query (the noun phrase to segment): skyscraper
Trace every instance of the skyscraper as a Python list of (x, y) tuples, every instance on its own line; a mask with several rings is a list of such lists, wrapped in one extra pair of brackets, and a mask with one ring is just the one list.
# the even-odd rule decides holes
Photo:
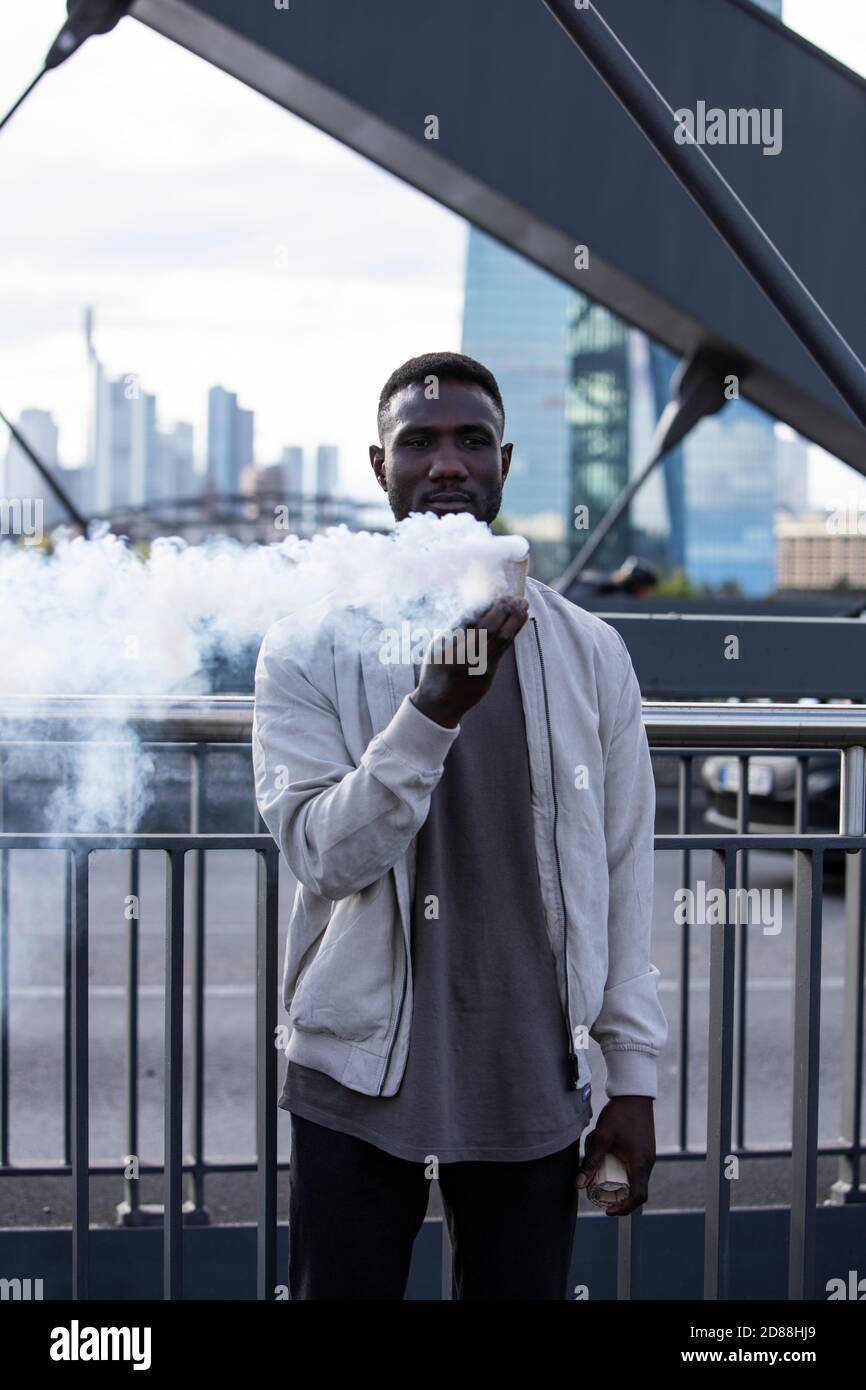
[(572, 484), (566, 404), (570, 378), (568, 354), (571, 304), (575, 296), (568, 286), (474, 227), (469, 228), (461, 351), (487, 365), (498, 380), (506, 408), (505, 439), (514, 443), (512, 463), (503, 495), (502, 518), (511, 529), (526, 535), (532, 542), (555, 550), (553, 568), (566, 562), (572, 511)]
[[(572, 493), (571, 508), (587, 508), (574, 519), (589, 523), (576, 533), (580, 543), (588, 538), (628, 482), (630, 463), (630, 399), (629, 332), (627, 325), (608, 310), (575, 291), (571, 293), (569, 310), (570, 322), (568, 353), (570, 378), (566, 416), (570, 431)], [(630, 517), (624, 517), (598, 550), (594, 564), (613, 569), (631, 550)]]
[(192, 424), (181, 421), (174, 424), (171, 430), (160, 432), (158, 439), (159, 454), (158, 491), (151, 494), (151, 498), (177, 499), (193, 496), (199, 491), (200, 481), (195, 472), (193, 447), (194, 437)]
[(284, 485), (288, 493), (293, 496), (302, 495), (304, 488), (303, 449), (299, 446), (285, 446), (282, 452), (281, 462), (284, 472)]
[(141, 507), (158, 495), (161, 485), (161, 464), (156, 414), (156, 396), (138, 390), (129, 403), (130, 434), (130, 478), (129, 501), (133, 506)]
[(217, 494), (236, 495), (240, 492), (240, 476), (243, 469), (252, 466), (254, 450), (254, 412), (239, 408), (236, 394), (215, 385), (208, 393), (207, 476), (210, 485)]
[(318, 497), (326, 498), (335, 496), (338, 484), (338, 449), (336, 445), (320, 444), (317, 449), (316, 462), (316, 493)]
[[(511, 529), (525, 533), (534, 547), (534, 573), (548, 582), (558, 575), (647, 456), (653, 426), (669, 400), (676, 357), (576, 291), (473, 227), (469, 234), (462, 350), (490, 367), (500, 384), (506, 406), (506, 438), (515, 444), (512, 467), (503, 493), (502, 518)], [(611, 570), (633, 550), (685, 574), (695, 583), (716, 586), (735, 580), (746, 593), (758, 594), (774, 588), (775, 565), (773, 531), (776, 444), (773, 420), (745, 401), (733, 401), (715, 420), (702, 424), (660, 467), (660, 475), (647, 482), (594, 558), (593, 566)], [(588, 508), (587, 527), (576, 528), (584, 519), (578, 508)]]
[[(15, 439), (10, 437), (5, 457), (0, 492), (5, 500), (40, 501), (42, 510), (42, 526), (46, 530), (66, 520), (67, 516), (54, 494)], [(17, 427), (23, 437), (46, 466), (54, 473), (58, 471), (58, 429), (50, 413), (40, 409), (30, 408), (22, 410), (17, 422)], [(59, 480), (63, 483), (62, 473)]]

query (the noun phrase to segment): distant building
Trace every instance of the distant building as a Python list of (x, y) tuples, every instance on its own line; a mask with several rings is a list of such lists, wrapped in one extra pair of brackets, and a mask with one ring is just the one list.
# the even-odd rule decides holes
[(469, 227), (461, 351), (488, 366), (498, 381), (506, 409), (505, 440), (514, 443), (512, 463), (503, 491), (502, 518), (508, 527), (533, 541), (555, 547), (552, 569), (563, 568), (573, 550), (570, 436), (566, 415), (566, 401), (570, 379), (568, 350), (570, 308), (576, 294), (570, 287), (477, 229)]
[(787, 425), (777, 425), (776, 433), (776, 505), (796, 516), (805, 513), (808, 508), (808, 443)]
[[(19, 431), (43, 462), (52, 470), (58, 468), (58, 429), (51, 414), (41, 409), (29, 408), (22, 411), (16, 423)], [(2, 494), (7, 497), (30, 495), (40, 495), (45, 484), (25, 452), (14, 439), (10, 437), (4, 463), (2, 482)]]
[[(550, 583), (582, 546), (635, 471), (646, 461), (654, 427), (671, 396), (671, 378), (679, 359), (599, 305), (477, 229), (469, 229), (462, 350), (490, 367), (500, 384), (506, 408), (506, 439), (515, 443), (512, 465), (504, 489), (501, 516), (507, 526), (528, 536), (533, 548), (533, 573)], [(716, 587), (733, 580), (750, 596), (772, 591), (775, 585), (773, 514), (776, 503), (776, 440), (773, 420), (746, 401), (732, 401), (721, 415), (701, 423), (646, 483), (592, 561), (592, 567), (610, 571), (635, 552), (669, 570), (683, 570), (692, 582)]]
[(88, 465), (78, 467), (61, 469), (58, 476), (61, 483), (71, 500), (76, 506), (81, 514), (86, 518), (95, 510), (94, 500), (95, 488), (95, 479), (93, 466)]
[(779, 513), (776, 519), (777, 551), (777, 582), (779, 589), (827, 589), (843, 584), (855, 589), (866, 589), (866, 509), (857, 510), (852, 508), (829, 513), (812, 512), (795, 516)]
[(142, 390), (137, 374), (127, 373), (110, 380), (99, 361), (94, 361), (94, 409), (91, 434), (91, 449), (94, 471), (94, 505), (97, 513), (106, 513), (118, 507), (141, 507), (159, 487), (159, 454), (156, 419), (156, 397)]
[(130, 402), (130, 478), (129, 501), (132, 506), (141, 507), (158, 495), (162, 485), (161, 472), (161, 459), (157, 426), (155, 395), (139, 391)]
[(317, 447), (316, 464), (316, 495), (323, 498), (336, 496), (338, 488), (338, 478), (339, 474), (338, 457), (339, 452), (337, 446), (322, 444)]
[[(48, 530), (68, 519), (68, 515), (27, 455), (14, 438), (10, 438), (3, 465), (0, 494), (6, 501), (17, 500), (41, 503), (42, 529)], [(29, 408), (22, 411), (16, 423), (18, 430), (41, 460), (58, 478), (61, 486), (65, 487), (65, 472), (59, 468), (58, 451), (58, 429), (50, 413), (41, 409)]]
[(201, 480), (194, 467), (194, 436), (192, 423), (176, 422), (170, 431), (160, 432), (158, 439), (159, 450), (158, 491), (152, 494), (149, 500), (189, 498), (198, 494), (201, 486)]
[(208, 394), (207, 476), (209, 486), (217, 495), (236, 495), (240, 490), (240, 477), (244, 469), (253, 466), (254, 446), (254, 412), (239, 408), (236, 394), (215, 385)]
[(286, 482), (285, 468), (282, 463), (259, 467), (249, 467), (243, 470), (240, 481), (240, 490), (243, 495), (251, 497), (266, 496), (270, 498), (282, 498), (285, 492)]
[(281, 460), (285, 475), (285, 485), (287, 492), (294, 496), (302, 495), (304, 491), (304, 460), (302, 446), (287, 446), (283, 448)]

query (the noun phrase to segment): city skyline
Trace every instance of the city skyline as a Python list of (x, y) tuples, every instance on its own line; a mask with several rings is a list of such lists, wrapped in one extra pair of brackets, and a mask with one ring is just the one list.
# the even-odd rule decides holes
[[(51, 410), (28, 405), (20, 413), (15, 425), (79, 510), (97, 516), (158, 501), (205, 494), (241, 496), (250, 474), (267, 476), (272, 489), (321, 496), (336, 496), (339, 482), (339, 447), (319, 441), (311, 451), (298, 444), (283, 444), (278, 461), (257, 457), (254, 447), (254, 412), (238, 406), (236, 394), (217, 384), (208, 389), (208, 417), (203, 468), (195, 466), (194, 427), (189, 420), (166, 421), (158, 414), (156, 394), (144, 390), (136, 373), (128, 372), (112, 378), (92, 351), (92, 405), (87, 434), (87, 455), (83, 463), (70, 467), (60, 463), (60, 428)], [(65, 520), (65, 511), (21, 447), (10, 437), (6, 448), (0, 451), (0, 493), (6, 497), (42, 496), (51, 526)], [(88, 344), (92, 322), (88, 311), (85, 320)]]

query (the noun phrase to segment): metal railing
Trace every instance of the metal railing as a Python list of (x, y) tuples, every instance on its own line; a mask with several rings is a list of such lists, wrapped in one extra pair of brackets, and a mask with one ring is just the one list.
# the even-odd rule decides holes
[[(208, 1173), (257, 1173), (257, 1297), (272, 1298), (276, 1287), (277, 1179), (285, 1165), (277, 1162), (278, 851), (253, 808), (255, 830), (249, 833), (202, 833), (208, 761), (212, 752), (248, 750), (253, 700), (243, 697), (138, 700), (117, 710), (109, 697), (0, 701), (0, 970), (0, 1177), (71, 1174), (73, 1297), (88, 1297), (89, 1177), (119, 1171), (89, 1159), (88, 1046), (89, 859), (95, 851), (126, 853), (129, 892), (137, 893), (140, 853), (159, 849), (166, 858), (164, 1163), (140, 1163), (139, 1173), (163, 1173), (163, 1286), (165, 1298), (180, 1298), (183, 1290), (183, 1183), (189, 1184), (188, 1214), (202, 1211)], [(729, 1285), (731, 1189), (722, 1172), (727, 1158), (792, 1158), (793, 1171), (788, 1290), (792, 1300), (810, 1297), (814, 1270), (818, 1156), (839, 1156), (840, 1168), (836, 1201), (861, 1200), (862, 1129), (866, 769), (866, 705), (668, 704), (644, 702), (644, 719), (653, 755), (677, 759), (677, 833), (655, 835), (656, 849), (679, 852), (679, 883), (690, 884), (692, 854), (710, 852), (713, 888), (747, 888), (750, 850), (786, 850), (794, 853), (795, 932), (792, 1144), (753, 1146), (745, 1143), (747, 934), (739, 919), (712, 929), (710, 941), (707, 1128), (706, 1149), (688, 1148), (690, 926), (681, 926), (678, 1027), (677, 1145), (659, 1150), (658, 1163), (707, 1160), (704, 1297), (726, 1298)], [(67, 856), (65, 937), (64, 1162), (11, 1164), (9, 1142), (9, 1073), (10, 851), (62, 848)], [(6, 762), (11, 749), (42, 742), (60, 743), (94, 736), (123, 741), (112, 725), (129, 727), (146, 748), (189, 752), (188, 833), (52, 834), (6, 830)], [(203, 1153), (205, 853), (241, 849), (254, 853), (257, 864), (256, 955), (256, 1155), (248, 1161), (213, 1161)], [(818, 1087), (823, 859), (828, 848), (848, 852), (842, 1129), (837, 1144), (818, 1144)], [(794, 826), (785, 834), (750, 834), (749, 759), (770, 752), (797, 758)], [(693, 760), (723, 752), (738, 758), (740, 769), (736, 833), (695, 833), (692, 828)], [(126, 1141), (130, 1155), (138, 1150), (138, 920), (131, 920), (126, 941)], [(808, 759), (835, 749), (842, 759), (839, 833), (808, 834)], [(195, 856), (192, 883), (191, 1041), (188, 1059), (191, 1153), (184, 1155), (182, 1131), (184, 992), (185, 855)], [(642, 1213), (641, 1209), (618, 1223), (617, 1297), (636, 1296)], [(137, 1209), (136, 1181), (124, 1179), (129, 1214)]]

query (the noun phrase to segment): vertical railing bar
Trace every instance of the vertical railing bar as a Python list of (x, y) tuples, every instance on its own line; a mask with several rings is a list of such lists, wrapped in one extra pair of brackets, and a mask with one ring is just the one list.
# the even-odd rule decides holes
[(257, 1296), (259, 1300), (274, 1300), (277, 1280), (276, 1253), (277, 1221), (277, 1028), (279, 854), (275, 847), (257, 852), (256, 1031), (256, 1103), (258, 1218), (257, 1241)]
[[(140, 900), (140, 862), (138, 849), (134, 848), (127, 852), (126, 966), (125, 1054), (126, 1064), (125, 1091), (126, 1099), (124, 1123), (126, 1154), (132, 1158), (139, 1157), (138, 1072), (139, 1011), (139, 922)], [(136, 829), (134, 809), (136, 797), (136, 758), (130, 753), (127, 766), (126, 828), (130, 833)], [(139, 1181), (135, 1176), (124, 1179), (124, 1191), (127, 1212), (131, 1215), (139, 1208)]]
[(710, 925), (710, 997), (708, 1039), (707, 1169), (704, 1263), (704, 1296), (706, 1300), (726, 1299), (728, 1294), (730, 1219), (730, 1185), (722, 1169), (730, 1153), (733, 1067), (733, 1000), (735, 955), (733, 930), (728, 921), (728, 910), (734, 878), (734, 851), (727, 847), (712, 851), (712, 888), (724, 890), (723, 924)]
[(183, 1296), (183, 1213), (182, 1206), (183, 1184), (183, 977), (184, 953), (184, 851), (172, 849), (166, 852), (165, 1031), (164, 1052), (165, 1074), (164, 1195), (164, 1251), (163, 1286), (165, 1299), (176, 1300)]
[[(206, 955), (205, 948), (206, 892), (206, 868), (205, 851), (195, 850), (190, 852), (192, 863), (192, 932), (190, 974), (191, 983), (190, 1056), (191, 1088), (189, 1098), (190, 1139), (193, 1168), (188, 1177), (188, 1190), (195, 1212), (200, 1213), (204, 1207), (204, 1181), (205, 1114), (204, 1110), (205, 996)], [(206, 745), (197, 743), (193, 746), (190, 787), (189, 828), (191, 834), (198, 834), (203, 827), (204, 801), (206, 794)]]
[[(747, 891), (749, 879), (749, 851), (743, 850), (736, 853), (736, 911), (734, 931), (735, 936), (736, 980), (734, 1005), (736, 1021), (734, 1039), (735, 1130), (737, 1147), (745, 1147), (745, 1102), (746, 1098), (748, 943), (747, 922), (740, 918), (741, 888)], [(738, 757), (740, 775), (737, 796), (737, 825), (739, 834), (747, 834), (751, 816), (750, 791), (749, 787), (750, 759), (748, 754)]]
[[(10, 852), (5, 847), (0, 850), (0, 1166), (8, 1167), (10, 1159), (10, 1013), (10, 979), (11, 959), (10, 936), (11, 929), (10, 906)], [(8, 757), (6, 749), (0, 749), (0, 829), (6, 830), (6, 820)]]
[(74, 1300), (86, 1300), (89, 1295), (89, 1021), (88, 1008), (89, 964), (89, 886), (88, 882), (89, 856), (86, 849), (76, 847), (69, 855), (69, 872), (71, 877), (72, 932), (69, 1050), (71, 1054), (71, 1120), (72, 1140), (71, 1163), (72, 1189), (72, 1296)]
[(789, 1250), (789, 1300), (812, 1300), (815, 1268), (817, 1159), (819, 1083), (823, 864), (823, 850), (794, 850), (794, 905), (796, 940), (795, 949), (793, 1051), (792, 1184)]
[[(132, 910), (127, 912), (126, 1015), (125, 1041), (126, 1063), (126, 1103), (125, 1132), (126, 1154), (139, 1157), (139, 957), (140, 851), (132, 848), (127, 855), (127, 884), (128, 896), (132, 901)], [(126, 1203), (130, 1214), (139, 1208), (139, 1181), (133, 1177), (124, 1181)]]
[[(860, 1200), (862, 1142), (864, 1063), (864, 975), (866, 971), (866, 851), (858, 850), (845, 857), (845, 947), (841, 1135), (850, 1140), (850, 1156), (840, 1156), (837, 1181), (833, 1186), (833, 1201)], [(866, 830), (866, 748), (857, 746), (843, 750), (841, 761), (840, 804), (840, 834), (862, 836)]]
[(71, 1068), (72, 1016), (71, 1008), (73, 969), (74, 903), (74, 869), (72, 856), (67, 856), (64, 868), (63, 966), (64, 976), (63, 1003), (62, 1007), (63, 1049), (62, 1065), (63, 1147), (64, 1163), (70, 1165), (72, 1160), (72, 1072)]
[[(678, 1145), (683, 1152), (688, 1146), (688, 1110), (690, 995), (690, 925), (687, 920), (681, 925), (680, 946), (678, 1033)], [(693, 760), (691, 756), (679, 756), (678, 761), (678, 786), (677, 815), (678, 835), (691, 834), (692, 822)], [(691, 887), (691, 849), (686, 847), (679, 851), (680, 874), (679, 883), (684, 888)]]
[(618, 1218), (617, 1247), (617, 1300), (637, 1300), (639, 1294), (642, 1220), (642, 1208), (638, 1207), (631, 1215)]

